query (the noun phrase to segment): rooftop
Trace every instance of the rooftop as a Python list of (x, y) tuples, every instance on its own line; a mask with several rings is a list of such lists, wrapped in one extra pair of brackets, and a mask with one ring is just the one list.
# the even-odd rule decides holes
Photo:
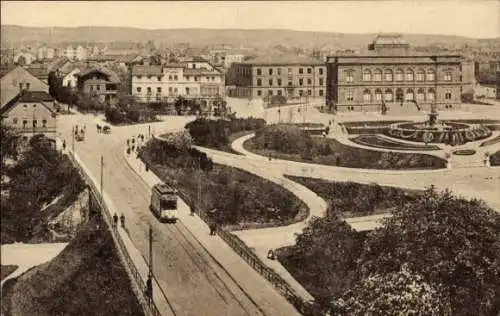
[(118, 75), (114, 72), (106, 68), (102, 67), (94, 67), (84, 70), (76, 75), (79, 77), (83, 77), (94, 72), (99, 72), (107, 76), (109, 81), (113, 83), (119, 83), (120, 81)]
[(48, 70), (44, 67), (27, 67), (26, 70), (32, 74), (34, 76), (40, 79), (47, 79), (48, 77)]
[[(30, 103), (39, 102), (43, 104), (43, 102), (49, 102), (54, 101), (54, 98), (47, 93), (43, 91), (23, 91), (18, 93), (15, 97), (3, 106), (0, 110), (2, 116), (7, 112), (13, 108), (19, 102), (25, 102)], [(54, 112), (50, 108), (46, 107), (51, 111)]]
[(234, 63), (237, 64), (260, 65), (322, 65), (324, 62), (305, 56), (300, 56), (288, 54), (284, 54), (280, 55), (266, 55), (247, 60), (240, 63)]
[(162, 68), (161, 66), (155, 65), (134, 65), (132, 68), (132, 75), (138, 76), (159, 76), (163, 75)]

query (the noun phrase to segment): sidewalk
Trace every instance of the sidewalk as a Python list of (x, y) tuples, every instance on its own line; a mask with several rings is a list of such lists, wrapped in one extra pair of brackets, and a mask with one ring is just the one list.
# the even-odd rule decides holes
[[(274, 289), (273, 285), (266, 280), (257, 272), (252, 268), (238, 255), (218, 236), (209, 236), (209, 229), (205, 222), (197, 216), (191, 216), (189, 209), (185, 202), (179, 199), (178, 211), (178, 217), (180, 220), (207, 251), (236, 282), (245, 293), (261, 308), (265, 315), (281, 315), (285, 316), (300, 315), (291, 304)], [(155, 184), (162, 181), (151, 171), (146, 172), (144, 163), (133, 154), (128, 156), (124, 153), (125, 158), (130, 168), (140, 176), (148, 186), (152, 187)]]
[[(122, 240), (126, 250), (132, 261), (139, 273), (144, 283), (146, 282), (149, 270), (148, 265), (139, 250), (134, 246), (127, 233), (122, 227), (118, 227), (114, 230), (118, 233)], [(161, 294), (162, 293), (161, 289), (156, 280), (153, 281), (153, 298), (156, 305), (162, 316), (175, 316), (166, 297)], [(92, 175), (91, 173), (85, 166), (76, 153), (75, 155), (75, 159), (87, 175), (92, 180), (94, 187), (99, 188), (98, 182)], [(105, 191), (104, 190), (103, 197), (104, 201), (108, 208), (111, 216), (111, 214), (120, 213), (116, 208), (114, 204)], [(132, 283), (136, 289), (134, 280)]]

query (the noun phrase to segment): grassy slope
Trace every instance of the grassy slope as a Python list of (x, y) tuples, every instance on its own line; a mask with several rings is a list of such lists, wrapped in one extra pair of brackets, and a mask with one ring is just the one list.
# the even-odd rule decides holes
[(111, 236), (99, 218), (93, 218), (58, 256), (48, 263), (38, 266), (19, 277), (13, 286), (11, 296), (12, 315), (63, 315), (68, 316), (75, 315), (143, 315), (138, 302), (131, 289), (130, 281), (119, 259)]
[(3, 265), (1, 266), (0, 267), (0, 271), (1, 281), (13, 272), (19, 267), (15, 265)]

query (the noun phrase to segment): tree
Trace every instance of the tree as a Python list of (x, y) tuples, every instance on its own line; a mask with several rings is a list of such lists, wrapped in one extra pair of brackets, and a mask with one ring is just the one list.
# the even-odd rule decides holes
[(397, 209), (384, 227), (373, 232), (365, 244), (359, 263), (359, 268), (363, 278), (375, 274), (383, 274), (396, 272), (405, 264), (412, 270), (422, 275), (427, 282), (443, 285), (449, 295), (454, 315), (496, 315), (500, 307), (500, 216), (479, 200), (468, 201), (454, 196), (448, 191), (438, 193), (431, 187), (416, 202), (408, 204)]
[(309, 290), (314, 297), (317, 303), (321, 305), (331, 301), (331, 298), (341, 294), (345, 290), (349, 287), (355, 278), (356, 261), (362, 248), (362, 241), (350, 227), (350, 226), (340, 219), (339, 213), (335, 210), (330, 210), (325, 218), (313, 218), (301, 234), (297, 236), (296, 245), (294, 246), (291, 254), (287, 260), (295, 267), (308, 267), (295, 269), (295, 276), (304, 284), (310, 284)]
[(17, 159), (17, 147), (20, 137), (12, 128), (2, 123), (0, 127), (1, 151), (1, 168), (3, 173), (3, 168), (5, 164), (5, 159), (13, 157), (11, 158)]
[(441, 286), (429, 284), (422, 276), (409, 270), (405, 265), (398, 271), (385, 274), (375, 274), (363, 279), (351, 288), (340, 298), (334, 301), (333, 307), (330, 312), (334, 315), (385, 315), (389, 316), (408, 315), (429, 315), (452, 316), (451, 308), (449, 299)]

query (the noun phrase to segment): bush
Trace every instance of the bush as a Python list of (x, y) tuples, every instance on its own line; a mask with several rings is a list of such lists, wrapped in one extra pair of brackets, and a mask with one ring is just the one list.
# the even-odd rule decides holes
[(134, 122), (139, 122), (141, 116), (139, 110), (135, 109), (131, 109), (127, 111), (126, 112), (126, 117), (129, 121)]
[(11, 180), (9, 184), (9, 194), (7, 198), (2, 197), (1, 228), (1, 239), (3, 243), (18, 241), (27, 242), (36, 236), (36, 227), (48, 219), (40, 211), (43, 205), (50, 202), (65, 191), (69, 195), (68, 202), (72, 203), (83, 189), (85, 185), (80, 175), (66, 156), (56, 151), (53, 141), (42, 136), (34, 136), (30, 141), (30, 147), (21, 157), (16, 165), (5, 171)]
[[(246, 225), (259, 225), (263, 223), (271, 225), (280, 224), (293, 221), (297, 215), (306, 215), (300, 210), (305, 210), (306, 206), (290, 192), (278, 185), (242, 170), (225, 166), (216, 165), (208, 158), (206, 154), (195, 149), (157, 140), (153, 140), (148, 143), (140, 155), (146, 164), (164, 181), (173, 185), (178, 188), (180, 196), (191, 206), (203, 211), (218, 209), (215, 220), (225, 225), (235, 225), (239, 228)], [(201, 190), (201, 198), (198, 200), (198, 194)]]
[[(292, 160), (312, 162), (316, 163), (356, 168), (381, 169), (397, 169), (446, 168), (446, 162), (442, 159), (434, 156), (417, 153), (405, 153), (383, 152), (347, 146), (333, 139), (325, 138), (312, 137), (303, 132), (299, 127), (288, 125), (270, 125), (258, 130), (255, 134), (256, 136), (243, 144), (248, 150), (253, 151), (265, 156), (271, 155), (279, 158)], [(327, 150), (325, 145), (330, 146)]]
[(263, 119), (249, 118), (243, 119), (241, 118), (229, 120), (209, 120), (202, 118), (200, 118), (185, 125), (185, 127), (189, 132), (193, 139), (196, 145), (219, 149), (227, 148), (229, 145), (229, 136), (239, 132), (256, 130), (261, 128), (265, 125), (265, 121)]

